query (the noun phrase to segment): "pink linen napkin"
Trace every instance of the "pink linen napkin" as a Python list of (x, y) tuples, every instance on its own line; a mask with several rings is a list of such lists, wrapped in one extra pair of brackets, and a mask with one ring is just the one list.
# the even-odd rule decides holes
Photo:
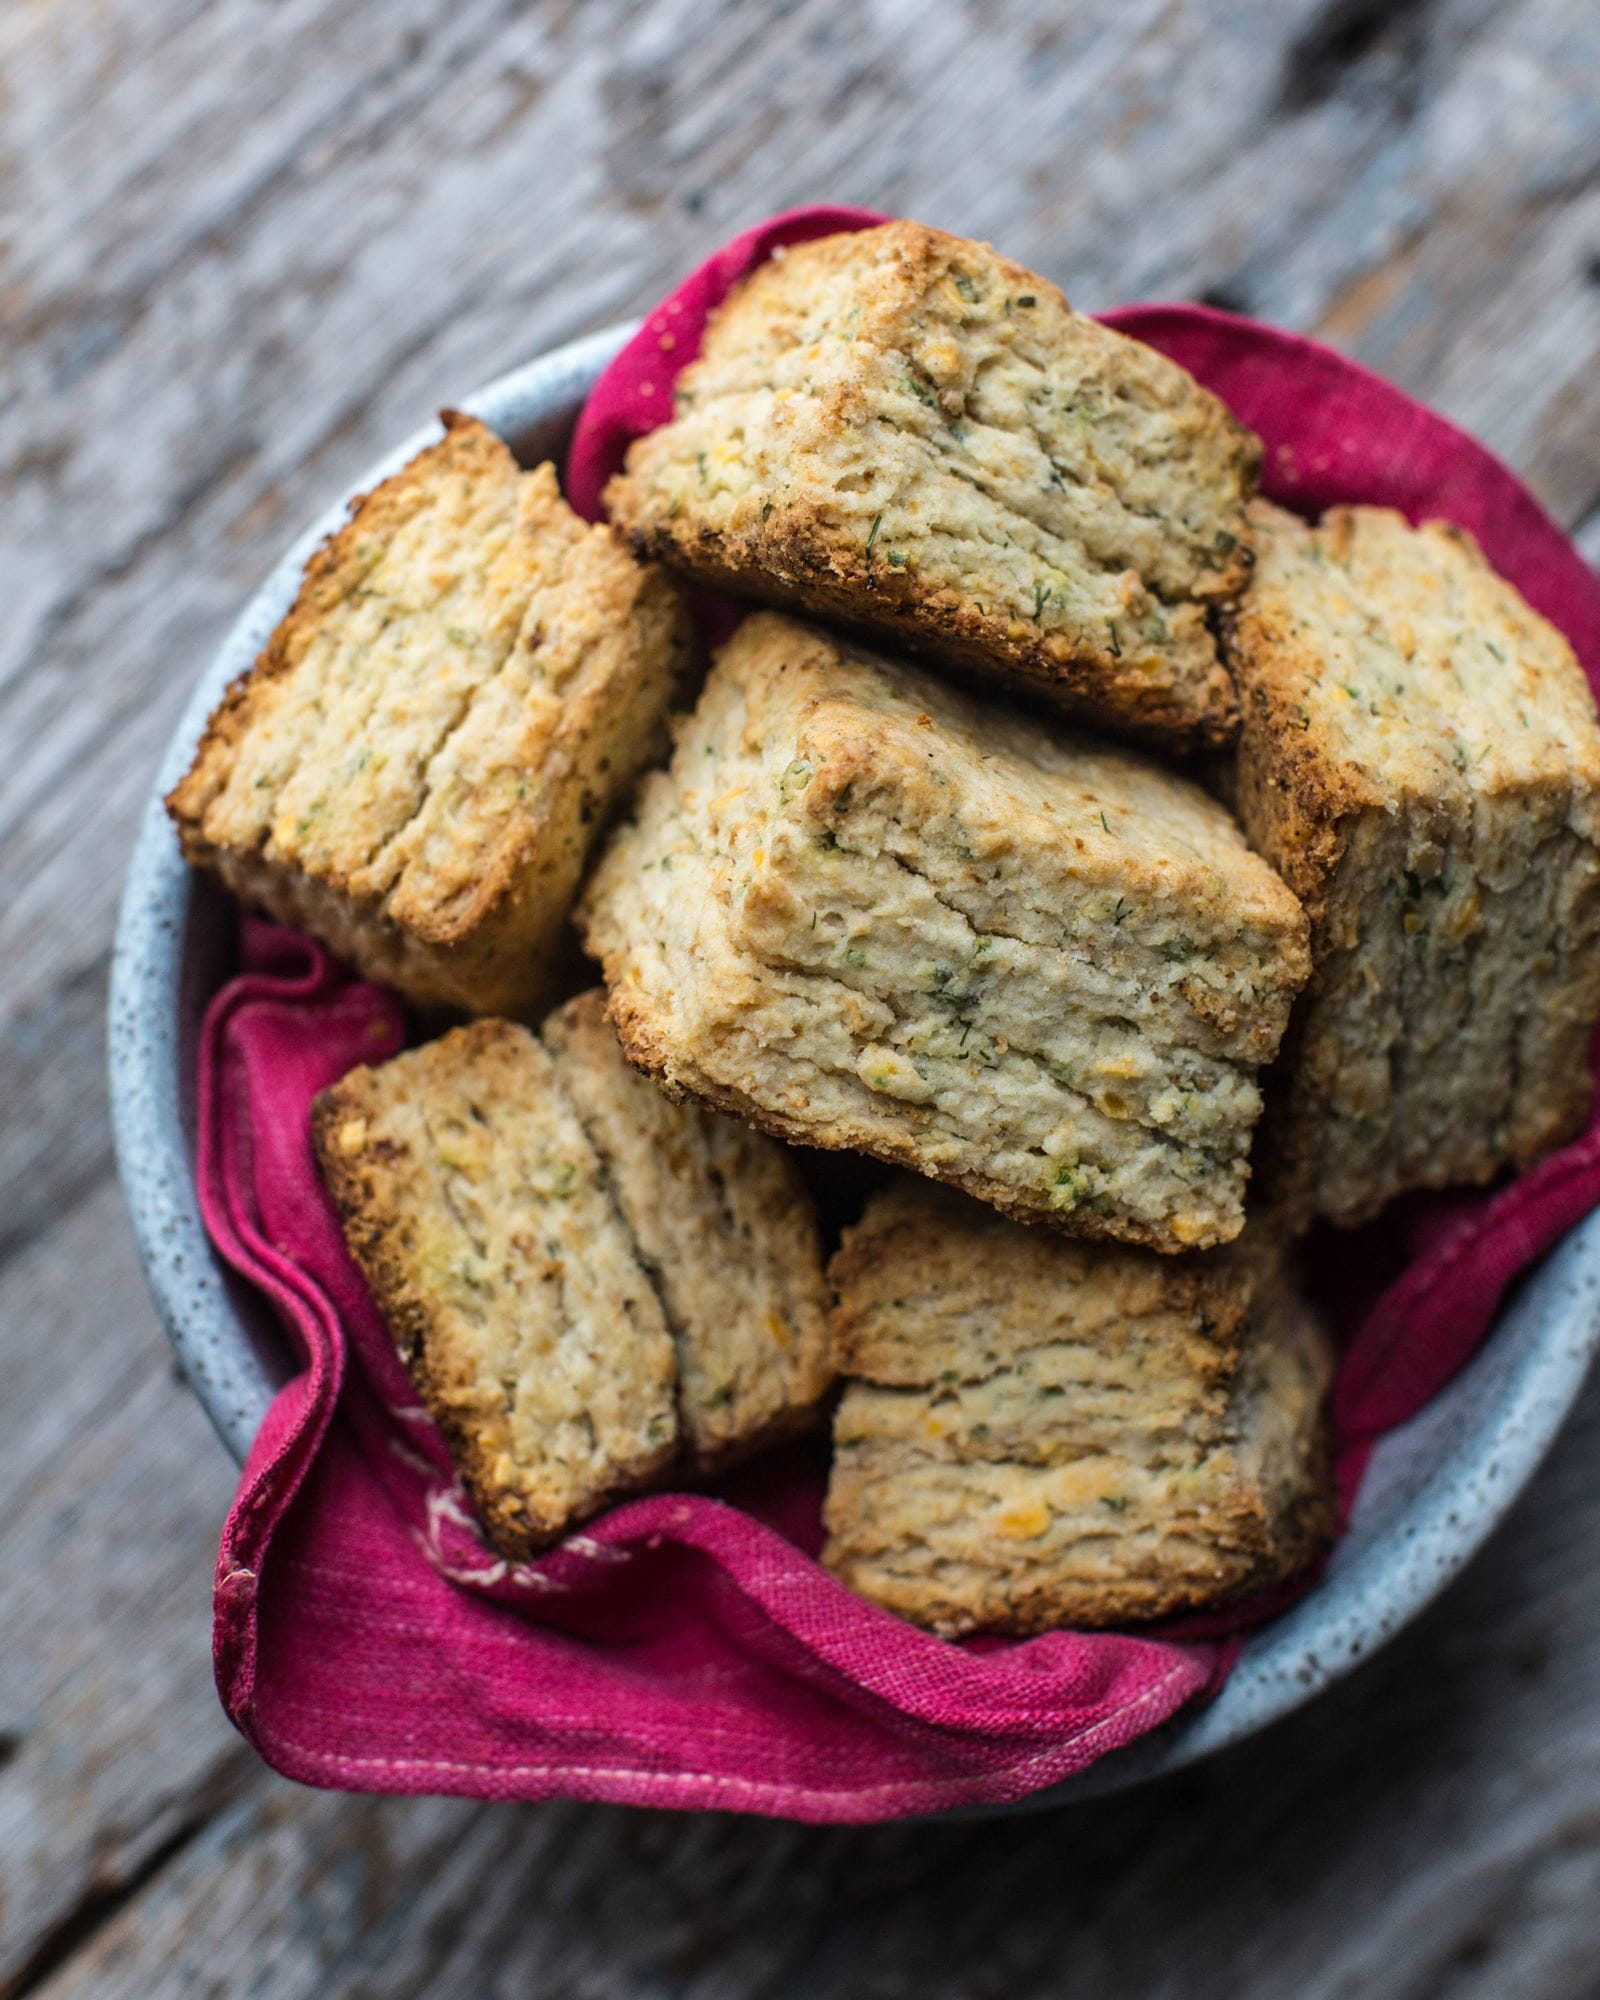
[[(481, 1542), (441, 1440), (413, 1395), (384, 1326), (348, 1256), (312, 1163), (309, 1101), (350, 1066), (399, 1049), (405, 1025), (393, 996), (350, 978), (314, 943), (246, 918), (238, 974), (211, 1001), (201, 1051), (196, 1169), (202, 1210), (218, 1251), (276, 1306), (300, 1363), (256, 1437), (224, 1534), (215, 1579), (215, 1670), (226, 1711), (270, 1765), (303, 1782), (351, 1789), (529, 1799), (557, 1796), (748, 1811), (815, 1821), (864, 1821), (1016, 1799), (1083, 1769), (1222, 1684), (1243, 1628), (1279, 1606), (1285, 1595), (1159, 1636), (1057, 1633), (1027, 1641), (949, 1644), (861, 1601), (817, 1566), (822, 1457), (799, 1448), (771, 1457), (719, 1491), (654, 1496), (616, 1508), (532, 1564), (507, 1564)], [(1457, 520), (1600, 674), (1600, 585), (1520, 483), (1475, 442), (1391, 386), (1309, 340), (1200, 307), (1149, 305), (1107, 315), (1108, 322), (1180, 359), (1267, 439), (1269, 492), (1308, 509), (1354, 497)], [(1350, 1339), (1335, 1395), (1342, 1492), (1353, 1495), (1373, 1439), (1411, 1415), (1475, 1352), (1511, 1279), (1600, 1201), (1600, 1122), (1578, 1141), (1496, 1193), (1417, 1202), (1341, 1249), (1340, 1264), (1370, 1271), (1367, 1301), (1340, 1300)], [(629, 440), (668, 413), (672, 375), (694, 352), (708, 311), (772, 246), (876, 220), (858, 211), (804, 210), (762, 226), (720, 252), (653, 315), (597, 385), (574, 436), (568, 491), (589, 514)]]

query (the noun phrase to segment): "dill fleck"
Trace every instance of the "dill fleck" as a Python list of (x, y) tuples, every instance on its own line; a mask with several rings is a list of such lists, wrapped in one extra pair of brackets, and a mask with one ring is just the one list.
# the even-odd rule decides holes
[(1109, 834), (1112, 832), (1104, 810), (1102, 809), (1099, 814), (1100, 821), (1104, 830)]
[(1034, 587), (1034, 609), (1033, 614), (1036, 622), (1040, 619), (1050, 599), (1051, 593), (1048, 586), (1036, 583)]
[(1120, 658), (1122, 653), (1117, 625), (1113, 620), (1109, 625), (1110, 641), (1110, 646), (1113, 656)]
[(1076, 1205), (1086, 1191), (1083, 1180), (1076, 1165), (1064, 1165), (1057, 1170), (1050, 1204), (1056, 1208), (1066, 1208)]
[(865, 546), (865, 553), (869, 561), (880, 530), (883, 516), (880, 512), (875, 515), (871, 525)]
[(934, 968), (932, 985), (926, 990), (926, 996), (936, 1004), (956, 1012), (976, 1002), (979, 996), (975, 989), (954, 988), (955, 968), (947, 964), (939, 964)]
[(1021, 308), (1031, 308), (1037, 304), (1036, 296), (1031, 294), (1017, 295), (1015, 302)]

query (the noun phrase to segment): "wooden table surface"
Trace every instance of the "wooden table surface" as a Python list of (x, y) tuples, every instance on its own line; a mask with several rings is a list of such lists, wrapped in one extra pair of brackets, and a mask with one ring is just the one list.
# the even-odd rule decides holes
[(1416, 1627), (1313, 1708), (1204, 1768), (1115, 1802), (996, 1824), (833, 1831), (561, 1805), (524, 1809), (322, 1796), (278, 1781), (229, 1732), (209, 1683), (207, 1583), (232, 1472), (173, 1366), (142, 1286), (114, 1181), (104, 1104), (102, 1018), (113, 907), (141, 796), (193, 676), (291, 531), (439, 404), (550, 344), (643, 308), (717, 241), (768, 211), (818, 197), (870, 204), (997, 240), (1091, 308), (1148, 297), (1204, 297), (1320, 334), (1430, 400), (1505, 455), (1600, 558), (1600, 11), (1595, 0), (746, 0), (553, 0), (7, 0), (0, 8), (0, 578), (0, 1994), (764, 1996), (1448, 1996), (1453, 2000), (1600, 1994), (1600, 1388), (1491, 1548)]

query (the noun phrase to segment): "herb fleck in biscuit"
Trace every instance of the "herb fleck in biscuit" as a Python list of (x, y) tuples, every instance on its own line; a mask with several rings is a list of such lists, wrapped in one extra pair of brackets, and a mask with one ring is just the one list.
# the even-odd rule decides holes
[(1336, 509), (1316, 529), (1261, 502), (1257, 581), (1232, 622), (1231, 649), (1241, 686), (1244, 720), (1236, 774), (1237, 806), (1254, 843), (1301, 896), (1311, 920), (1315, 973), (1297, 1009), (1264, 1139), (1282, 1197), (1302, 1211), (1354, 1224), (1404, 1190), (1485, 1181), (1506, 1163), (1524, 1166), (1581, 1129), (1592, 1094), (1587, 1048), (1600, 1006), (1600, 737), (1591, 691), (1565, 640), (1495, 574), (1468, 535), (1438, 521), (1414, 530), (1396, 513), (1373, 508)]
[(376, 1068), (356, 1069), (318, 1099), (314, 1122), (319, 1159), (353, 1252), (396, 1338), (420, 1394), (449, 1439), (488, 1535), (503, 1553), (519, 1559), (619, 1495), (655, 1482), (682, 1462), (704, 1471), (812, 1423), (832, 1380), (820, 1242), (810, 1199), (790, 1159), (767, 1137), (691, 1106), (671, 1104), (625, 1064), (595, 993), (574, 1000), (546, 1023), (542, 1039), (508, 1022), (482, 1019)]
[(679, 594), (662, 573), (639, 566), (608, 528), (586, 526), (562, 501), (552, 466), (522, 473), (504, 444), (476, 420), (447, 412), (445, 437), (356, 504), (351, 520), (311, 560), (292, 610), (213, 715), (191, 769), (167, 801), (188, 859), (282, 920), (315, 933), (365, 971), (420, 1001), (481, 1012), (527, 1013), (538, 1002), (583, 861), (613, 798), (652, 753), (686, 652)]
[(1254, 488), (1260, 444), (1175, 362), (1074, 312), (1055, 286), (976, 243), (903, 221), (780, 251), (728, 297), (678, 384), (675, 419), (635, 443), (606, 496), (613, 518), (642, 548), (712, 584), (893, 633), (931, 655), (1021, 686), (1096, 721), (1184, 746), (1227, 740), (1237, 719), (1233, 691), (1207, 623), (1206, 606), (1235, 597), (1248, 577), (1247, 499)]
[(722, 652), (667, 771), (645, 780), (636, 823), (614, 838), (586, 892), (578, 918), (605, 970), (614, 1021), (629, 1059), (667, 1083), (801, 1143), (859, 1150), (956, 1184), (1020, 1216), (1173, 1251), (1228, 1240), (1241, 1227), (1247, 1151), (1261, 1102), (1255, 1072), (1272, 1057), (1307, 967), (1303, 913), (1221, 807), (1190, 784), (1122, 753), (1081, 746), (773, 613), (751, 616)]
[(1333, 1512), (1324, 1406), (1332, 1353), (1257, 1232), (1225, 1251), (1173, 1260), (1026, 1231), (948, 1192), (904, 1182), (874, 1200), (833, 1263), (837, 1359), (849, 1382), (836, 1419), (836, 1452), (826, 1509), (825, 1563), (853, 1588), (906, 1618), (948, 1635), (1120, 1624), (1221, 1603), (1300, 1570), (1331, 1533)]

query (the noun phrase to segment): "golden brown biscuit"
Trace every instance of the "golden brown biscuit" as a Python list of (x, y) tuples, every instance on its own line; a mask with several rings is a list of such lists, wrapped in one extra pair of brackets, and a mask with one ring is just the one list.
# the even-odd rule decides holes
[(1492, 570), (1468, 535), (1438, 521), (1417, 529), (1380, 508), (1335, 509), (1317, 529), (1259, 502), (1257, 580), (1230, 625), (1245, 714), (1235, 777), (1236, 804), (1253, 842), (1301, 896), (1311, 920), (1315, 970), (1288, 1037), (1262, 1148), (1282, 1198), (1299, 1212), (1355, 1224), (1404, 1190), (1485, 1181), (1507, 1163), (1523, 1167), (1581, 1129), (1591, 1098), (1588, 1046), (1600, 1004), (1600, 736), (1590, 689), (1565, 640)]
[(594, 992), (552, 1015), (539, 1038), (514, 1023), (482, 1019), (375, 1068), (357, 1068), (317, 1099), (314, 1123), (319, 1161), (352, 1250), (393, 1332), (420, 1395), (449, 1440), (488, 1535), (503, 1554), (520, 1559), (613, 1499), (682, 1471), (705, 1472), (815, 1423), (833, 1378), (819, 1230), (808, 1192), (784, 1150), (764, 1135), (691, 1105), (674, 1104), (626, 1065)]
[(356, 504), (349, 522), (312, 557), (295, 603), (252, 669), (230, 688), (168, 804), (187, 858), (283, 921), (313, 932), (361, 969), (419, 1001), (486, 1013), (528, 1013), (547, 992), (555, 943), (586, 855), (615, 797), (661, 742), (661, 722), (684, 665), (687, 639), (677, 590), (660, 572), (639, 566), (608, 528), (586, 526), (562, 500), (552, 466), (522, 473), (504, 444), (475, 419), (447, 412), (445, 437)]
[(376, 1067), (354, 1069), (315, 1101), (314, 1128), (319, 1162), (353, 1253), (396, 1339), (417, 1391), (449, 1441), (488, 1537), (508, 1558), (523, 1559), (616, 1497), (645, 1486), (671, 1466), (678, 1447), (673, 1341), (654, 1288), (548, 1052), (528, 1030), (507, 1022), (482, 1019)]
[(1228, 1250), (1173, 1259), (1025, 1231), (959, 1196), (905, 1181), (874, 1200), (833, 1263), (836, 1346), (848, 1385), (837, 1416), (824, 1560), (850, 1586), (912, 1621), (949, 1635), (1124, 1624), (1222, 1603), (1300, 1570), (1331, 1533), (1333, 1506), (1324, 1405), (1332, 1354), (1258, 1225)]
[(616, 836), (586, 890), (578, 918), (604, 967), (613, 1018), (630, 1059), (665, 1082), (799, 1143), (855, 1149), (955, 1184), (1021, 1217), (1173, 1251), (1225, 1241), (1241, 1228), (1247, 1149), (1260, 1106), (1257, 1070), (1272, 1057), (1308, 964), (1303, 913), (1223, 809), (1194, 786), (1130, 755), (1077, 743), (774, 613), (751, 616), (721, 653), (668, 771), (645, 780), (636, 823)]
[(1175, 362), (1072, 311), (1057, 287), (979, 244), (904, 221), (781, 250), (728, 297), (678, 384), (675, 419), (634, 444), (606, 502), (638, 546), (704, 581), (889, 633), (932, 656), (1019, 686), (1101, 724), (1186, 747), (1226, 740), (1237, 720), (1233, 691), (1207, 622), (1206, 607), (1237, 595), (1249, 573), (1245, 503), (1254, 488), (1260, 443)]

